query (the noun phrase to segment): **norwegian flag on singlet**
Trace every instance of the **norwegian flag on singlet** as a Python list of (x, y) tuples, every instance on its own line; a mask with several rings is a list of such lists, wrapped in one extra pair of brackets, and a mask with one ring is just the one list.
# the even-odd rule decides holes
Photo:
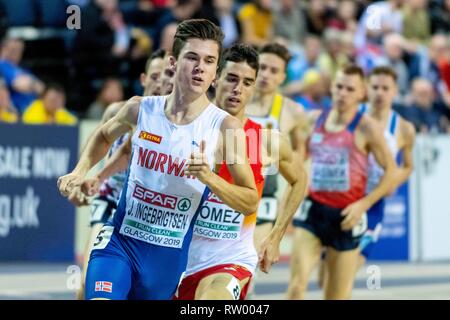
[(95, 291), (101, 291), (111, 293), (112, 291), (112, 282), (102, 281), (96, 281), (95, 286)]

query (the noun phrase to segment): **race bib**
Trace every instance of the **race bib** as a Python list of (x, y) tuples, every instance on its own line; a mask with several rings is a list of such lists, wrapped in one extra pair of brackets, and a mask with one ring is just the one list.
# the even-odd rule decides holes
[(306, 221), (308, 217), (309, 213), (309, 211), (312, 205), (312, 201), (307, 199), (303, 201), (297, 210), (293, 218), (294, 220), (301, 221)]
[(313, 154), (311, 169), (311, 189), (314, 191), (333, 191), (344, 192), (349, 190), (350, 186), (350, 176), (349, 153), (348, 149), (320, 146)]
[(152, 244), (165, 247), (178, 248), (182, 247), (184, 238), (189, 228), (192, 216), (191, 213), (192, 199), (187, 197), (165, 194), (150, 190), (136, 184), (134, 188), (129, 194), (126, 211), (123, 222), (121, 226), (120, 233), (126, 236)]
[(364, 213), (361, 218), (358, 222), (352, 229), (352, 237), (359, 237), (363, 235), (367, 230), (368, 226), (368, 222), (367, 213)]
[(95, 222), (99, 222), (103, 220), (103, 216), (105, 215), (109, 205), (108, 201), (101, 199), (94, 199), (91, 204), (91, 223)]
[(265, 220), (274, 221), (276, 220), (277, 212), (277, 199), (275, 198), (267, 197), (263, 197), (260, 202), (259, 205), (258, 209), (257, 218)]
[(194, 227), (194, 235), (215, 240), (240, 240), (242, 223), (243, 225), (244, 215), (222, 203), (222, 202), (215, 194), (210, 193), (207, 200), (201, 208)]

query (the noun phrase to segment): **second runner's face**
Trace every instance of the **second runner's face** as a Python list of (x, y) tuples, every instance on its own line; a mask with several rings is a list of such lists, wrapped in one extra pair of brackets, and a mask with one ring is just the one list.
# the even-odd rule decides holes
[(216, 103), (223, 109), (232, 115), (235, 116), (240, 113), (250, 100), (254, 90), (256, 78), (256, 70), (245, 62), (236, 63), (228, 60), (217, 81), (216, 94)]
[(165, 67), (162, 73), (161, 78), (163, 95), (167, 95), (171, 93), (173, 89), (174, 77), (175, 73), (170, 66), (168, 62), (167, 62)]
[(368, 85), (368, 97), (370, 105), (376, 108), (390, 108), (397, 93), (397, 87), (395, 82), (393, 78), (388, 75), (380, 74), (378, 75), (373, 75), (369, 78)]
[(333, 104), (340, 112), (344, 112), (358, 105), (363, 101), (365, 93), (363, 80), (357, 75), (350, 74), (345, 74), (342, 72), (338, 72), (332, 86), (332, 96)]
[(165, 61), (163, 58), (154, 58), (151, 62), (145, 75), (144, 79), (141, 83), (144, 88), (144, 92), (148, 95), (154, 95), (158, 96), (164, 93), (162, 92), (161, 79), (161, 75), (164, 69)]
[(212, 40), (205, 40), (194, 38), (187, 40), (177, 59), (175, 80), (184, 93), (199, 94), (203, 94), (207, 91), (216, 75), (219, 52), (219, 47), (218, 43)]
[(285, 63), (283, 59), (276, 55), (271, 53), (263, 53), (259, 55), (259, 62), (260, 66), (258, 75), (257, 80), (257, 88), (261, 93), (268, 94), (275, 92), (278, 88), (284, 81), (286, 76), (285, 69)]

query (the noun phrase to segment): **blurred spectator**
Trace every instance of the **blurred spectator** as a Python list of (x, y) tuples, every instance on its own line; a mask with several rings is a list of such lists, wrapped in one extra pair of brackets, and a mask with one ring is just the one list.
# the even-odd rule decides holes
[(167, 50), (171, 50), (171, 46), (169, 46), (173, 41), (173, 36), (175, 32), (177, 24), (187, 19), (203, 17), (201, 12), (202, 8), (202, 0), (174, 0), (174, 2), (170, 9), (165, 11), (160, 18), (152, 34), (156, 46), (155, 47)]
[(133, 1), (121, 1), (120, 6), (122, 12), (125, 20), (128, 24), (141, 26), (146, 27), (152, 27), (156, 26), (159, 17), (164, 13), (166, 9), (169, 4), (169, 2), (165, 0), (137, 0)]
[(130, 55), (130, 59), (138, 59), (148, 57), (152, 49), (153, 45), (152, 39), (149, 36), (143, 29), (137, 28), (130, 28), (130, 36), (132, 40), (133, 44), (131, 48)]
[(215, 16), (218, 21), (218, 24), (221, 28), (225, 36), (223, 42), (223, 47), (226, 48), (230, 46), (235, 42), (239, 41), (241, 32), (241, 27), (238, 19), (237, 14), (234, 10), (234, 0), (213, 0), (212, 3), (214, 10)]
[(293, 44), (298, 44), (303, 43), (306, 36), (306, 21), (305, 14), (299, 6), (297, 0), (280, 0), (280, 7), (274, 13), (274, 35), (281, 37), (289, 41), (289, 47)]
[(114, 75), (118, 73), (119, 62), (118, 59), (125, 56), (128, 50), (130, 43), (130, 35), (118, 7), (118, 0), (93, 0), (81, 13), (82, 28), (78, 30), (75, 42), (75, 46), (74, 57), (77, 63), (77, 70), (84, 72), (83, 78), (102, 78), (108, 75)]
[(350, 63), (355, 63), (356, 50), (354, 46), (354, 33), (353, 33), (349, 31), (346, 31), (341, 33), (340, 37), (341, 49), (342, 54), (344, 55), (346, 60)]
[(239, 12), (238, 17), (242, 27), (242, 38), (244, 42), (258, 47), (262, 46), (271, 40), (273, 31), (272, 28), (272, 19), (273, 19), (271, 10), (272, 0), (253, 0), (253, 2), (243, 5)]
[(328, 19), (327, 26), (329, 28), (335, 28), (339, 30), (355, 32), (357, 27), (357, 18), (356, 20), (357, 12), (357, 5), (354, 1), (350, 0), (343, 0), (339, 2), (339, 3), (335, 17)]
[[(295, 87), (302, 82), (299, 82), (298, 81), (302, 79), (304, 74), (310, 69), (314, 69), (315, 68), (321, 70), (321, 66), (319, 64), (319, 57), (322, 51), (322, 45), (321, 38), (315, 35), (308, 35), (305, 40), (304, 47), (303, 51), (298, 53), (294, 54), (291, 60), (288, 65), (287, 74), (287, 80), (289, 84), (289, 87)], [(296, 94), (298, 89), (290, 88), (290, 89), (286, 88), (288, 94)], [(291, 83), (289, 82), (293, 82), (297, 80), (297, 84)]]
[(170, 5), (173, 0), (139, 0), (139, 3), (141, 7), (145, 6), (145, 3), (151, 3), (154, 7), (159, 8), (164, 8)]
[(401, 8), (404, 0), (390, 0), (384, 1), (376, 2), (368, 6), (360, 19), (355, 37), (355, 46), (359, 54), (363, 55), (372, 50), (376, 49), (372, 47), (380, 47), (381, 45), (382, 38), (385, 34), (392, 33), (402, 33), (403, 19)]
[(25, 43), (21, 40), (17, 39), (7, 38), (2, 42), (0, 52), (0, 76), (4, 78), (10, 92), (13, 104), (21, 114), (26, 107), (42, 93), (44, 89), (44, 84), (28, 71), (20, 67), (19, 65), (22, 59)]
[(33, 102), (24, 112), (22, 119), (24, 124), (46, 124), (69, 125), (75, 125), (78, 119), (64, 108), (66, 98), (64, 88), (58, 84), (48, 84), (41, 98)]
[(433, 8), (430, 12), (431, 27), (431, 31), (433, 34), (438, 33), (446, 33), (448, 36), (450, 33), (450, 0), (441, 0), (441, 4)]
[(306, 27), (307, 33), (312, 34), (319, 36), (322, 34), (326, 27), (327, 21), (327, 9), (326, 4), (324, 0), (310, 0), (307, 7), (305, 11), (306, 23)]
[[(344, 37), (345, 33), (341, 31), (337, 30), (333, 28), (329, 28), (325, 30), (323, 38), (326, 49), (319, 57), (319, 65), (322, 71), (326, 72), (329, 77), (333, 79), (337, 71), (343, 66), (349, 62), (349, 58), (347, 56), (344, 51), (345, 41)], [(353, 42), (351, 42), (351, 46), (353, 47)]]
[(328, 94), (328, 87), (329, 83), (326, 78), (318, 70), (311, 69), (306, 72), (302, 80), (303, 94), (293, 97), (296, 102), (304, 106), (305, 111), (320, 110), (328, 110), (331, 106), (331, 100)]
[(405, 2), (403, 13), (403, 34), (406, 39), (415, 41), (420, 42), (425, 44), (429, 41), (431, 34), (430, 18), (427, 12), (428, 4), (428, 0), (410, 0)]
[(413, 81), (411, 90), (410, 103), (405, 107), (398, 107), (397, 110), (402, 116), (413, 123), (417, 131), (423, 133), (431, 133), (446, 132), (447, 128), (446, 129), (445, 117), (438, 111), (438, 107), (435, 101), (435, 96), (431, 82), (426, 79), (418, 78)]
[(441, 97), (447, 91), (439, 67), (442, 62), (448, 58), (447, 54), (450, 47), (450, 42), (447, 36), (443, 34), (437, 34), (432, 36), (428, 47), (423, 45), (406, 44), (408, 50), (412, 56), (409, 65), (410, 78), (420, 77), (429, 80), (433, 85), (437, 97)]
[(176, 23), (169, 23), (164, 29), (161, 36), (161, 40), (159, 48), (166, 51), (171, 51), (173, 46), (174, 36), (175, 36), (178, 24)]
[(112, 103), (122, 101), (124, 98), (123, 86), (119, 79), (114, 78), (110, 78), (105, 80), (96, 100), (89, 106), (86, 117), (92, 119), (100, 120), (104, 112), (108, 105)]
[(4, 80), (0, 79), (0, 123), (3, 122), (10, 123), (14, 123), (18, 121), (18, 115), (16, 109), (12, 106), (8, 89)]
[(394, 69), (394, 70), (397, 75), (397, 80), (398, 92), (400, 96), (397, 98), (396, 102), (400, 102), (402, 97), (407, 94), (407, 92), (409, 89), (409, 73), (408, 68), (406, 64), (403, 59), (403, 48), (404, 38), (400, 34), (392, 33), (384, 36), (383, 40), (384, 56), (375, 61), (374, 66), (378, 66), (385, 65), (389, 66)]

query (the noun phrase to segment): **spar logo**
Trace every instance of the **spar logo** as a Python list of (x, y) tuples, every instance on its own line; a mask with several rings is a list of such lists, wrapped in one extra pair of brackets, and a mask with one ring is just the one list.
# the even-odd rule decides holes
[[(132, 196), (135, 198), (147, 203), (153, 205), (170, 209), (175, 210), (177, 202), (177, 197), (172, 196), (156, 192), (137, 185), (135, 188)], [(190, 208), (190, 202), (189, 205)]]
[(141, 131), (139, 135), (139, 138), (142, 139), (159, 144), (161, 143), (162, 137), (145, 131)]
[(183, 212), (184, 212), (190, 209), (191, 205), (191, 201), (189, 199), (185, 198), (184, 198), (180, 200), (178, 204), (178, 209)]
[(214, 193), (210, 192), (208, 196), (208, 197), (207, 201), (210, 202), (221, 204), (223, 203)]

